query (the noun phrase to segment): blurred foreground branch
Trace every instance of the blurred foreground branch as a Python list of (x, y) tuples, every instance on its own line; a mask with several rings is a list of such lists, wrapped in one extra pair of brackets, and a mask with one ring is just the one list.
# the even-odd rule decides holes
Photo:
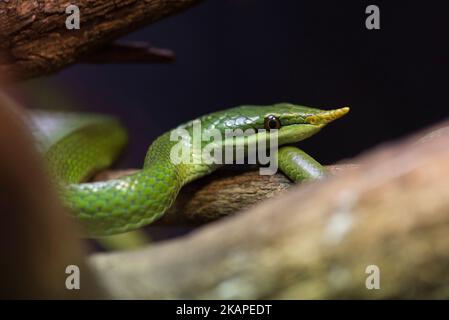
[[(78, 232), (63, 209), (44, 172), (40, 157), (35, 149), (34, 141), (20, 117), (21, 108), (0, 92), (0, 241), (0, 298), (50, 298), (54, 299), (71, 298), (100, 298), (105, 296), (85, 264)], [(66, 285), (66, 268), (69, 264), (78, 266), (82, 275), (83, 290), (67, 290)]]
[[(396, 143), (382, 146), (353, 160), (359, 167), (321, 182), (293, 187), (290, 191), (238, 215), (209, 225), (189, 236), (137, 251), (94, 255), (89, 261), (112, 295), (121, 298), (246, 298), (448, 298), (449, 235), (449, 129), (442, 129), (436, 134), (423, 138), (415, 136)], [(380, 271), (380, 290), (368, 290), (365, 285), (367, 266), (377, 266)], [(232, 196), (227, 203), (233, 202)]]

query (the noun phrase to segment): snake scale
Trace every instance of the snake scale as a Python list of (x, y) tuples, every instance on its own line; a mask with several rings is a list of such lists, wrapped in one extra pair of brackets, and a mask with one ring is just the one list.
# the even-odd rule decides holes
[[(94, 173), (110, 166), (121, 152), (127, 141), (126, 131), (116, 119), (108, 116), (88, 114), (46, 111), (33, 111), (29, 118), (32, 131), (38, 146), (45, 159), (50, 176), (57, 186), (62, 199), (69, 210), (79, 221), (89, 236), (103, 236), (125, 232), (136, 229), (152, 222), (162, 216), (175, 200), (182, 186), (216, 170), (220, 165), (203, 163), (175, 164), (170, 158), (170, 151), (177, 142), (170, 139), (171, 130), (159, 136), (150, 146), (147, 152), (142, 169), (137, 173), (117, 179), (103, 182), (87, 182)], [(224, 133), (226, 129), (254, 129), (255, 133), (244, 141), (256, 141), (262, 137), (259, 131), (277, 129), (279, 149), (276, 156), (280, 170), (295, 181), (321, 178), (325, 174), (322, 166), (301, 150), (289, 145), (305, 139), (320, 131), (327, 124), (343, 116), (350, 110), (346, 107), (327, 111), (288, 103), (260, 106), (246, 105), (212, 113), (198, 118), (203, 132), (212, 129), (217, 129), (223, 133), (223, 143), (230, 143)], [(193, 120), (178, 126), (191, 133)], [(189, 145), (193, 157), (196, 149)]]

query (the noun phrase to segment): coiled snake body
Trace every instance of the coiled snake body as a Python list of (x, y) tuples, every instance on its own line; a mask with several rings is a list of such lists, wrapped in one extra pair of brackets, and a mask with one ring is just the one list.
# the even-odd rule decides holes
[[(192, 163), (182, 163), (176, 164), (171, 161), (170, 152), (177, 141), (171, 141), (170, 137), (171, 131), (165, 133), (156, 139), (149, 148), (141, 171), (132, 175), (105, 182), (84, 182), (96, 172), (109, 166), (117, 157), (127, 141), (126, 132), (117, 120), (106, 116), (82, 114), (60, 113), (43, 111), (33, 113), (30, 121), (36, 141), (44, 156), (51, 176), (58, 186), (64, 202), (81, 223), (89, 235), (96, 236), (109, 235), (129, 231), (150, 223), (162, 216), (175, 200), (180, 189), (187, 183), (210, 173), (218, 168), (218, 164)], [(279, 168), (294, 181), (321, 178), (324, 174), (324, 169), (316, 161), (299, 149), (286, 145), (303, 140), (316, 133), (330, 122), (341, 117), (348, 112), (350, 108), (342, 108), (328, 111), (286, 103), (264, 106), (241, 106), (209, 114), (199, 118), (202, 132), (212, 129), (218, 129), (223, 135), (223, 144), (229, 143), (225, 134), (225, 129), (256, 129), (252, 136), (246, 137), (245, 144), (249, 141), (256, 141), (262, 137), (257, 130), (266, 129), (270, 130), (277, 129), (279, 147), (277, 157)], [(192, 133), (192, 120), (178, 127)], [(188, 145), (191, 155), (195, 157), (195, 147)]]

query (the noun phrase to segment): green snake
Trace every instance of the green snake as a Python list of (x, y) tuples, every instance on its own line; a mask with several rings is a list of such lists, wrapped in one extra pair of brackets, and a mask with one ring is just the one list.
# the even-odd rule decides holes
[[(179, 142), (170, 140), (171, 131), (162, 134), (149, 147), (141, 170), (135, 174), (112, 180), (100, 182), (86, 182), (95, 173), (110, 166), (121, 152), (127, 141), (126, 131), (115, 118), (101, 115), (44, 111), (32, 112), (29, 118), (33, 134), (44, 157), (51, 177), (58, 187), (63, 201), (69, 210), (80, 222), (89, 236), (103, 236), (131, 231), (155, 221), (172, 205), (182, 187), (193, 180), (209, 174), (222, 165), (214, 163), (174, 163), (170, 157), (171, 148)], [(288, 103), (281, 103), (273, 105), (261, 106), (246, 105), (212, 113), (199, 118), (202, 132), (215, 129), (223, 133), (223, 143), (229, 145), (235, 142), (236, 137), (227, 137), (225, 133), (226, 129), (254, 129), (254, 134), (245, 137), (244, 144), (266, 138), (260, 132), (277, 130), (279, 147), (276, 156), (278, 168), (294, 181), (318, 179), (326, 175), (323, 167), (316, 161), (301, 150), (289, 145), (305, 139), (315, 134), (329, 123), (343, 116), (350, 110), (346, 107), (327, 111)], [(192, 133), (193, 120), (176, 127)], [(192, 156), (199, 151), (188, 144)], [(205, 145), (203, 140), (201, 147)]]

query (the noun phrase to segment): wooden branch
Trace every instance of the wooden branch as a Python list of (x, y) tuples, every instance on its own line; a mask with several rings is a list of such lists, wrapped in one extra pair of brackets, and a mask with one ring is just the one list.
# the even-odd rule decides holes
[[(78, 233), (68, 215), (63, 209), (50, 185), (44, 172), (40, 157), (35, 150), (33, 140), (19, 116), (21, 108), (0, 92), (0, 180), (0, 282), (1, 286), (0, 297), (4, 299), (23, 298), (43, 299), (48, 298), (57, 299), (70, 298), (100, 298), (106, 296), (84, 262), (84, 253), (81, 247)], [(65, 285), (67, 276), (65, 272), (68, 265), (76, 265), (80, 268), (83, 290), (68, 290)]]
[[(99, 0), (65, 0), (53, 1), (45, 0), (25, 1), (14, 0), (0, 2), (0, 65), (0, 73), (7, 76), (21, 79), (25, 79), (51, 73), (84, 59), (90, 60), (91, 54), (97, 50), (103, 50), (98, 55), (104, 54), (103, 47), (117, 38), (148, 24), (153, 23), (165, 17), (179, 12), (201, 1), (199, 0), (175, 0), (171, 1), (155, 0), (125, 0), (121, 1)], [(68, 30), (65, 23), (68, 16), (65, 11), (69, 5), (77, 5), (80, 10), (81, 21), (79, 30)], [(140, 57), (141, 62), (154, 62)]]
[[(349, 171), (321, 182), (293, 187), (290, 191), (238, 215), (211, 224), (188, 236), (136, 251), (93, 255), (90, 263), (113, 295), (122, 298), (204, 298), (211, 299), (246, 298), (448, 298), (449, 234), (449, 130), (445, 129), (431, 139), (418, 140), (417, 136), (395, 143), (382, 146), (351, 161), (360, 164), (360, 168)], [(368, 290), (364, 284), (367, 278), (366, 269), (371, 264), (380, 268), (380, 290)]]
[[(260, 175), (257, 168), (229, 169), (225, 167), (210, 175), (189, 184), (182, 189), (175, 203), (155, 225), (186, 225), (190, 224), (197, 225), (239, 212), (272, 197), (284, 192), (294, 184), (284, 175), (280, 173), (271, 176), (265, 175)], [(103, 181), (122, 177), (137, 172), (137, 169), (129, 169), (127, 170), (107, 170), (100, 173), (94, 177), (93, 181)], [(331, 175), (334, 175), (355, 168), (355, 165), (339, 165), (337, 166), (328, 166), (327, 169)]]

